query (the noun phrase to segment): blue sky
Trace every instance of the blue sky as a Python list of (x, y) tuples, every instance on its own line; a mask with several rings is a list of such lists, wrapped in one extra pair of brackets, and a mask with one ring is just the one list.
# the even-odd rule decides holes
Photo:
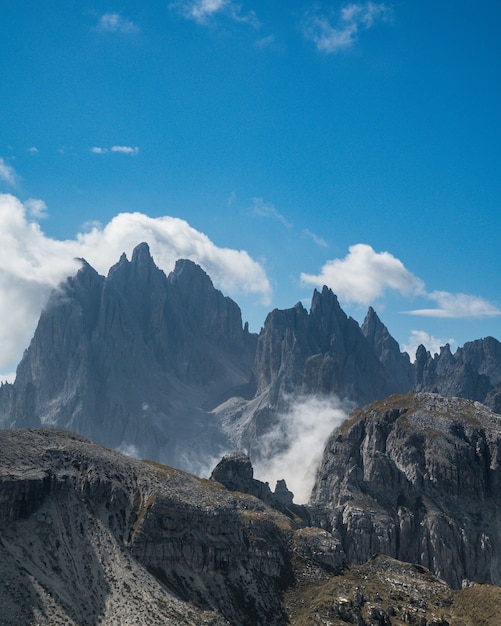
[(20, 0), (0, 8), (0, 194), (0, 373), (12, 372), (30, 338), (49, 290), (75, 269), (72, 258), (82, 255), (103, 274), (123, 251), (146, 239), (158, 264), (169, 272), (177, 255), (199, 261), (222, 291), (237, 300), (253, 330), (258, 331), (269, 309), (290, 307), (300, 300), (308, 307), (313, 289), (327, 283), (337, 293), (345, 311), (360, 322), (371, 304), (400, 344), (413, 350), (421, 340), (433, 351), (448, 340), (453, 350), (464, 342), (491, 334), (501, 340), (500, 250), (501, 158), (501, 4), (495, 0), (370, 2), (187, 0), (146, 3), (119, 1)]

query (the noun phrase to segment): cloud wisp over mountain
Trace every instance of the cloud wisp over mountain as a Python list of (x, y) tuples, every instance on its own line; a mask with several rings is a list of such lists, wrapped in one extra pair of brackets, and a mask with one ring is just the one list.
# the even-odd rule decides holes
[(328, 436), (347, 416), (350, 407), (343, 407), (339, 399), (332, 395), (328, 397), (299, 397), (292, 402), (290, 411), (280, 414), (278, 424), (261, 440), (264, 461), (254, 461), (254, 467), (257, 478), (269, 481), (272, 489), (278, 479), (286, 477), (288, 487), (294, 494), (296, 503), (307, 503), (315, 478), (315, 472)]

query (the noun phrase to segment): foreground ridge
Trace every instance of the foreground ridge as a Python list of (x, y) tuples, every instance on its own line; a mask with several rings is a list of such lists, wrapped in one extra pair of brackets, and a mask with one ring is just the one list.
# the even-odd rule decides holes
[[(414, 624), (466, 626), (477, 622), (495, 626), (501, 607), (501, 588), (462, 581), (466, 588), (456, 591), (420, 564), (406, 563), (382, 554), (360, 562), (368, 541), (394, 534), (392, 496), (393, 483), (389, 483), (385, 506), (374, 495), (380, 487), (376, 466), (384, 467), (381, 436), (371, 457), (367, 446), (358, 451), (369, 464), (364, 486), (366, 499), (356, 491), (361, 482), (346, 482), (345, 501), (326, 499), (339, 474), (329, 473), (332, 479), (323, 496), (317, 487), (326, 476), (324, 459), (311, 506), (295, 509), (285, 485), (274, 491), (286, 515), (239, 489), (259, 490), (268, 499), (271, 491), (254, 479), (246, 457), (240, 454), (227, 457), (214, 475), (231, 482), (232, 492), (214, 480), (206, 480), (157, 463), (134, 460), (66, 431), (51, 429), (16, 429), (0, 431), (0, 623), (5, 626), (37, 624), (41, 626), (154, 625), (291, 625), (356, 623), (361, 626)], [(353, 416), (330, 440), (351, 445), (354, 430), (368, 428), (370, 413), (375, 426), (377, 411), (386, 411), (386, 420), (375, 429), (387, 434), (394, 420), (421, 421), (421, 432), (427, 429), (426, 420), (444, 419), (433, 436), (438, 450), (447, 440), (452, 447), (456, 439), (447, 434), (449, 427), (464, 428), (464, 439), (477, 432), (493, 445), (499, 417), (472, 403), (460, 403), (424, 393), (416, 396), (393, 397)], [(438, 523), (450, 495), (433, 458), (430, 467), (436, 467), (423, 496), (430, 517), (439, 519), (434, 528), (436, 542), (429, 544), (438, 566), (452, 554), (437, 549), (460, 541), (469, 542), (473, 559), (475, 535), (467, 536), (473, 525), (463, 528)], [(480, 523), (489, 557), (495, 563), (499, 548), (499, 537), (484, 526)], [(410, 448), (404, 468), (418, 476), (422, 466)], [(478, 493), (478, 503), (491, 512), (497, 483), (491, 483), (493, 494)], [(475, 484), (463, 497), (456, 495), (458, 509), (470, 500), (468, 515), (473, 508)], [(334, 526), (335, 517), (345, 503), (347, 527)], [(496, 570), (483, 569), (482, 553), (476, 571), (492, 581)], [(401, 517), (408, 525), (412, 511), (400, 502)], [(379, 522), (372, 532), (360, 512)], [(325, 528), (310, 526), (302, 511)], [(347, 557), (350, 549), (359, 551), (352, 564)], [(425, 487), (415, 480), (416, 493)], [(332, 456), (332, 445), (327, 446), (326, 457)]]

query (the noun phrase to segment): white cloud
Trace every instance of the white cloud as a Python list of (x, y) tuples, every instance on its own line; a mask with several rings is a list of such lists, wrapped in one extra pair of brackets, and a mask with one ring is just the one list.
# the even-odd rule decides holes
[(422, 330), (412, 330), (407, 344), (402, 344), (401, 349), (409, 354), (411, 361), (415, 361), (415, 355), (418, 347), (422, 345), (432, 354), (439, 353), (441, 347), (448, 343), (450, 345), (456, 343), (454, 338), (450, 338), (446, 340), (435, 337)]
[(423, 281), (407, 270), (401, 261), (388, 252), (376, 253), (370, 245), (360, 243), (350, 246), (348, 255), (343, 259), (334, 259), (326, 262), (318, 275), (301, 273), (301, 282), (320, 288), (325, 285), (331, 288), (343, 302), (367, 305), (372, 304), (389, 290), (397, 291), (405, 297), (418, 296), (437, 302), (438, 307), (434, 308), (419, 309), (403, 312), (413, 315), (444, 318), (487, 318), (501, 315), (501, 310), (483, 298), (462, 293), (454, 294), (444, 291), (427, 292)]
[(199, 24), (206, 25), (210, 24), (218, 15), (225, 16), (236, 22), (247, 23), (256, 28), (260, 26), (254, 10), (243, 14), (241, 5), (230, 0), (177, 0), (169, 5), (171, 9), (178, 11), (182, 16)]
[(38, 148), (34, 146), (33, 146), (29, 148), (28, 147), (28, 152), (35, 154), (39, 152)]
[(131, 21), (123, 17), (118, 13), (106, 13), (101, 16), (96, 28), (102, 32), (115, 32), (123, 34), (131, 34), (139, 31), (139, 28)]
[(113, 153), (118, 153), (133, 156), (137, 155), (139, 152), (139, 147), (135, 146), (135, 147), (120, 145), (115, 145), (110, 148), (106, 148), (97, 146), (91, 147), (90, 150), (93, 154), (106, 154), (110, 152)]
[(308, 16), (304, 23), (303, 33), (306, 38), (314, 42), (318, 50), (329, 54), (338, 52), (353, 46), (361, 30), (366, 30), (373, 27), (378, 20), (384, 22), (389, 20), (391, 16), (391, 9), (386, 5), (381, 3), (366, 2), (346, 5), (337, 16), (333, 14), (325, 15), (317, 13), (313, 13)]
[(434, 291), (426, 295), (428, 298), (434, 301), (438, 304), (438, 308), (426, 309), (420, 309), (409, 311), (407, 313), (420, 316), (446, 318), (480, 318), (495, 317), (501, 315), (501, 310), (483, 298), (462, 293), (454, 294), (444, 291)]
[(9, 185), (14, 186), (17, 182), (18, 177), (13, 167), (7, 164), (4, 159), (0, 157), (0, 179), (8, 183)]
[(281, 223), (288, 228), (292, 226), (283, 215), (279, 213), (273, 203), (265, 202), (262, 198), (254, 197), (252, 200), (252, 209), (254, 214), (261, 217), (270, 218), (275, 220)]
[(338, 296), (342, 301), (368, 305), (372, 303), (383, 295), (389, 289), (395, 290), (404, 295), (421, 294), (425, 290), (422, 281), (405, 268), (401, 261), (388, 252), (376, 253), (370, 245), (360, 243), (350, 246), (348, 255), (343, 259), (336, 259), (327, 261), (322, 268), (319, 275), (301, 274), (301, 282), (321, 288), (324, 284), (329, 286)]
[(85, 258), (100, 274), (105, 274), (124, 252), (130, 257), (134, 246), (143, 241), (148, 242), (156, 264), (167, 273), (172, 270), (177, 259), (188, 258), (198, 263), (211, 277), (217, 286), (230, 295), (249, 294), (257, 296), (263, 304), (270, 304), (271, 287), (263, 267), (251, 258), (246, 251), (218, 247), (204, 234), (196, 230), (183, 220), (168, 216), (152, 218), (140, 213), (121, 213), (102, 228), (95, 224), (89, 232), (79, 233), (75, 239), (61, 241), (46, 237), (37, 222), (27, 220), (28, 208), (12, 195), (0, 194), (0, 320), (0, 371), (9, 371), (17, 364), (33, 333), (41, 310), (52, 288), (77, 271), (79, 264), (76, 258)]
[(278, 479), (285, 479), (288, 487), (294, 494), (294, 502), (299, 503), (307, 503), (314, 481), (316, 468), (321, 457), (328, 435), (348, 416), (336, 396), (326, 397), (300, 397), (291, 403), (291, 408), (288, 413), (282, 414), (276, 427), (260, 441), (264, 458), (270, 459), (265, 461), (253, 461), (256, 478), (270, 483), (273, 490)]
[(47, 216), (47, 205), (43, 200), (37, 199), (32, 198), (25, 201), (24, 205), (30, 216), (31, 217), (36, 220), (39, 219), (45, 219)]
[(132, 156), (136, 156), (139, 152), (139, 147), (122, 146), (118, 145), (115, 145), (111, 147), (111, 152), (118, 153), (126, 154)]

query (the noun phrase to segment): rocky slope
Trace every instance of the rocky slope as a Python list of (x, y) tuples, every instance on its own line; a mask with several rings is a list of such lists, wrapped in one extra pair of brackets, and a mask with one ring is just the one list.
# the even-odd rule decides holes
[[(70, 432), (53, 429), (17, 429), (0, 431), (0, 623), (4, 626), (142, 626), (169, 625), (254, 626), (330, 624), (334, 626), (350, 623), (361, 626), (413, 624), (423, 626), (497, 625), (501, 605), (501, 589), (473, 583), (456, 592), (423, 567), (379, 555), (360, 565), (346, 563), (348, 544), (342, 534), (307, 525), (279, 495), (287, 490), (276, 488), (274, 496), (288, 508), (287, 516), (239, 489), (260, 490), (266, 499), (271, 493), (264, 483), (254, 481), (248, 459), (238, 454), (224, 460), (215, 472), (238, 491), (230, 491), (214, 480), (207, 480), (155, 463), (138, 461), (92, 443)], [(434, 525), (434, 537), (450, 542), (473, 540), (472, 525), (458, 528), (450, 523)], [(438, 483), (426, 493), (436, 506), (450, 497)], [(492, 531), (485, 541), (494, 561), (499, 546)], [(309, 509), (310, 515), (332, 520), (332, 506), (321, 515), (318, 505)], [(369, 524), (351, 538), (364, 547), (364, 532), (371, 536)], [(364, 510), (373, 515), (376, 504), (363, 501)], [(420, 465), (410, 458), (407, 465), (418, 473)], [(409, 405), (404, 401), (390, 407), (391, 412)], [(458, 508), (473, 497), (469, 492), (458, 503)], [(491, 507), (486, 494), (481, 506)], [(359, 502), (354, 488), (352, 503)]]
[(291, 518), (278, 513), (250, 495), (229, 492), (219, 483), (198, 478), (171, 468), (130, 459), (63, 430), (16, 429), (0, 431), (0, 623), (4, 626), (23, 626), (28, 624), (77, 626), (163, 624), (268, 625), (288, 623), (282, 593), (294, 582), (293, 553), (313, 566), (331, 572), (341, 564), (337, 542), (323, 530), (311, 529), (306, 535)]
[(327, 444), (312, 494), (312, 503), (326, 511), (325, 518), (317, 519), (341, 541), (347, 561), (362, 564), (375, 554), (381, 553), (400, 560), (422, 565), (453, 587), (459, 588), (465, 579), (501, 585), (501, 464), (501, 417), (479, 403), (426, 393), (392, 397), (355, 411), (349, 420), (333, 432)]

